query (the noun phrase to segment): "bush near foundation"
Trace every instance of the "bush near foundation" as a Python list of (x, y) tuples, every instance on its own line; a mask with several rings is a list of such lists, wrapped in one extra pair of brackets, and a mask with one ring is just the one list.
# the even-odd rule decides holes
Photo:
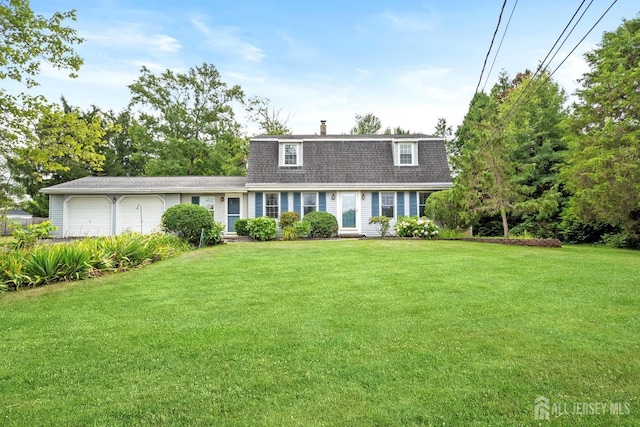
[(171, 207), (165, 211), (162, 217), (162, 226), (165, 231), (176, 235), (183, 238), (193, 245), (196, 246), (200, 244), (202, 233), (204, 229), (204, 243), (208, 245), (216, 244), (220, 242), (222, 233), (224, 226), (214, 220), (211, 214), (205, 207), (193, 204), (180, 204)]

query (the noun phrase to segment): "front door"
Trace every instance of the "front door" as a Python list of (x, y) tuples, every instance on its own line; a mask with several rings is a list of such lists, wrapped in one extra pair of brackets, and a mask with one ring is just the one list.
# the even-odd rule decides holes
[(355, 230), (357, 227), (357, 192), (343, 192), (341, 196), (341, 228)]
[(235, 233), (235, 223), (240, 217), (240, 197), (227, 197), (227, 231), (230, 233)]

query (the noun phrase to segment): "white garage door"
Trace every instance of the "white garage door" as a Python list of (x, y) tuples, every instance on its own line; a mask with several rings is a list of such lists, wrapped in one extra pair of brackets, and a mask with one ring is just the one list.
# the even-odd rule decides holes
[(65, 201), (65, 212), (66, 224), (63, 234), (66, 237), (78, 237), (89, 236), (112, 235), (112, 202), (107, 196), (73, 196)]
[(162, 214), (164, 213), (164, 200), (158, 196), (123, 196), (117, 203), (117, 230), (118, 234), (129, 231), (140, 232), (144, 234), (155, 231), (160, 228)]

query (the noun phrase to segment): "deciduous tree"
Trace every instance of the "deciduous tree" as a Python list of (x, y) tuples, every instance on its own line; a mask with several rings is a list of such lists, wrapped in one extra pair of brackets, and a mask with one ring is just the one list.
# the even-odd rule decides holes
[(351, 130), (351, 134), (362, 135), (372, 134), (376, 134), (381, 130), (382, 126), (380, 119), (376, 116), (370, 113), (363, 116), (358, 114), (355, 114), (356, 124)]
[(222, 81), (219, 73), (213, 65), (204, 64), (191, 69), (186, 73), (178, 73), (168, 70), (157, 76), (144, 66), (141, 71), (141, 75), (136, 82), (129, 86), (132, 94), (131, 107), (137, 106), (143, 109), (139, 114), (141, 123), (147, 130), (152, 143), (146, 147), (150, 160), (146, 167), (145, 173), (154, 175), (171, 173), (180, 175), (193, 174), (221, 174), (230, 169), (224, 166), (225, 161), (234, 162), (239, 158), (246, 160), (247, 152), (229, 152), (229, 148), (244, 149), (242, 144), (225, 145), (224, 149), (216, 150), (217, 143), (234, 138), (240, 138), (240, 127), (235, 118), (233, 103), (241, 103), (245, 94), (238, 85), (230, 87)]
[(286, 117), (281, 117), (282, 109), (277, 109), (271, 105), (269, 99), (255, 96), (248, 100), (246, 109), (248, 113), (248, 119), (253, 122), (259, 125), (259, 127), (264, 134), (273, 135), (286, 135), (291, 133), (291, 131), (288, 127), (288, 122), (291, 117), (289, 113)]
[(23, 186), (32, 200), (30, 212), (40, 216), (47, 216), (48, 204), (47, 197), (38, 192), (41, 188), (81, 177), (101, 171), (105, 157), (99, 150), (104, 144), (105, 131), (102, 125), (102, 118), (98, 113), (88, 120), (78, 111), (65, 111), (57, 105), (42, 106), (33, 132), (29, 138), (24, 140), (20, 146), (14, 148), (12, 153), (8, 158), (8, 165), (14, 180)]
[[(70, 77), (75, 77), (83, 61), (72, 48), (83, 41), (71, 27), (66, 26), (67, 21), (76, 19), (75, 11), (57, 12), (49, 17), (35, 14), (31, 8), (28, 0), (0, 0), (0, 80), (11, 80), (23, 84), (25, 89), (32, 88), (38, 85), (37, 77), (40, 71), (42, 61), (55, 68), (69, 70)], [(24, 92), (18, 94), (10, 93), (4, 88), (0, 89), (0, 155), (7, 155), (19, 139), (33, 130), (32, 123), (39, 113), (39, 108), (45, 101), (42, 97), (30, 95)]]

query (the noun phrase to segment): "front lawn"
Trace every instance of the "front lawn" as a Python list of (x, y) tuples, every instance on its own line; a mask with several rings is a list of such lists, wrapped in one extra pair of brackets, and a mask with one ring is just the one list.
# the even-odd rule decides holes
[[(0, 296), (0, 425), (343, 425), (347, 426), (398, 425), (640, 425), (640, 322), (637, 317), (640, 306), (640, 253), (592, 247), (536, 248), (449, 241), (351, 240), (343, 241), (281, 242), (229, 244), (191, 252), (135, 271), (80, 282), (54, 285)], [(534, 420), (534, 400), (541, 395), (548, 399), (551, 422)]]

